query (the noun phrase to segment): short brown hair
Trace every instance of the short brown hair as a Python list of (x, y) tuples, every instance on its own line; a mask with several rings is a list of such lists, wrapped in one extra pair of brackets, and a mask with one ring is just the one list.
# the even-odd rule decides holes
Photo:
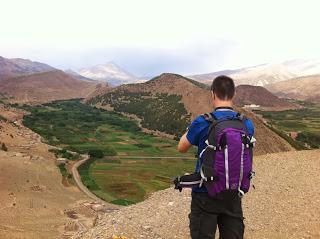
[(216, 94), (217, 97), (221, 100), (231, 100), (233, 97), (235, 93), (235, 85), (233, 79), (227, 76), (222, 75), (217, 77), (213, 80), (211, 87), (211, 91)]

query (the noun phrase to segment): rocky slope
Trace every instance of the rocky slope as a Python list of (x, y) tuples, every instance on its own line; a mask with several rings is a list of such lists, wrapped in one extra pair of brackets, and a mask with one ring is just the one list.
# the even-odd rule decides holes
[(11, 59), (5, 58), (0, 56), (0, 79), (5, 78), (21, 75), (30, 74), (49, 71), (55, 70), (56, 69), (52, 67), (43, 63), (38, 62), (34, 62), (30, 60), (18, 58)]
[(75, 98), (81, 98), (85, 97), (96, 89), (96, 83), (88, 82), (77, 80), (64, 73), (63, 71), (58, 70), (54, 70), (54, 71), (39, 73), (28, 75), (20, 76), (12, 78), (0, 80), (0, 92), (5, 93), (14, 97), (11, 101), (15, 102), (26, 103), (42, 103), (54, 100), (70, 99)]
[[(257, 175), (254, 181), (256, 189), (252, 189), (244, 198), (243, 203), (245, 218), (245, 239), (255, 239), (259, 238), (272, 239), (311, 238), (315, 239), (320, 238), (320, 218), (320, 196), (319, 192), (320, 188), (319, 162), (320, 150), (311, 151), (290, 152), (264, 155), (255, 158), (255, 168)], [(80, 231), (72, 237), (76, 239), (83, 238), (89, 239), (100, 238), (114, 238), (122, 236), (132, 239), (137, 238), (170, 238), (185, 239), (189, 238), (188, 221), (188, 215), (190, 208), (190, 190), (184, 190), (181, 194), (171, 188), (156, 193), (142, 203), (124, 208), (112, 213), (101, 214), (95, 227), (88, 231)]]
[(275, 94), (281, 97), (291, 98), (294, 99), (312, 101), (316, 102), (320, 102), (320, 75), (311, 75), (309, 76), (301, 77), (288, 80), (272, 84), (266, 85), (266, 88)]
[(236, 87), (236, 94), (234, 99), (234, 103), (239, 106), (249, 105), (253, 104), (261, 106), (259, 108), (259, 109), (264, 110), (284, 110), (295, 109), (300, 108), (300, 106), (296, 104), (287, 101), (276, 96), (266, 89), (260, 86), (242, 85), (240, 85)]
[[(181, 100), (183, 103), (185, 108), (191, 115), (192, 119), (201, 114), (212, 111), (211, 98), (211, 94), (207, 87), (197, 82), (175, 74), (163, 74), (145, 83), (124, 85), (114, 88), (100, 89), (99, 94), (95, 94), (94, 97), (87, 98), (87, 102), (93, 102), (96, 104), (101, 106), (107, 97), (113, 97), (110, 93), (123, 92), (151, 92), (152, 94), (163, 93), (178, 95), (182, 96)], [(255, 133), (258, 141), (265, 143), (258, 145), (256, 152), (258, 154), (287, 151), (294, 149), (284, 140), (264, 125), (261, 120), (251, 113), (246, 111), (245, 114), (249, 117), (253, 119), (256, 129)], [(240, 108), (237, 109), (244, 112), (244, 110)], [(103, 106), (107, 108), (111, 109), (106, 105)]]

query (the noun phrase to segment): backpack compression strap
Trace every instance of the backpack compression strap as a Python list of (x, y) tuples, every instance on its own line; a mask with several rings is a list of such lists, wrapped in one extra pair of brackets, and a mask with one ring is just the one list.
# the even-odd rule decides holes
[(213, 181), (217, 179), (216, 177), (212, 177), (206, 178), (202, 175), (200, 175), (204, 173), (198, 172), (200, 173), (195, 173), (187, 175), (179, 176), (181, 177), (177, 177), (173, 180), (174, 186), (175, 184), (175, 189), (179, 190), (181, 192), (183, 188), (191, 188), (196, 186), (201, 187), (204, 181), (208, 182), (209, 181)]

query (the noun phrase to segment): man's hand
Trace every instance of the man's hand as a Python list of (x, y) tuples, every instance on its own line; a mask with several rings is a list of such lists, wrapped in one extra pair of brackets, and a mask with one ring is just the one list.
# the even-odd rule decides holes
[(188, 140), (186, 136), (187, 134), (186, 132), (181, 138), (180, 140), (177, 148), (180, 153), (184, 153), (188, 151), (188, 149), (192, 146), (190, 142)]

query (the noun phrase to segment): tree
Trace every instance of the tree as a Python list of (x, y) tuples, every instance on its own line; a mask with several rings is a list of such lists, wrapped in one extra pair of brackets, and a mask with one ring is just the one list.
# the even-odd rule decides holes
[(97, 158), (103, 158), (104, 156), (104, 154), (102, 150), (96, 149), (91, 149), (93, 150), (89, 150), (88, 155), (89, 153), (90, 157)]

